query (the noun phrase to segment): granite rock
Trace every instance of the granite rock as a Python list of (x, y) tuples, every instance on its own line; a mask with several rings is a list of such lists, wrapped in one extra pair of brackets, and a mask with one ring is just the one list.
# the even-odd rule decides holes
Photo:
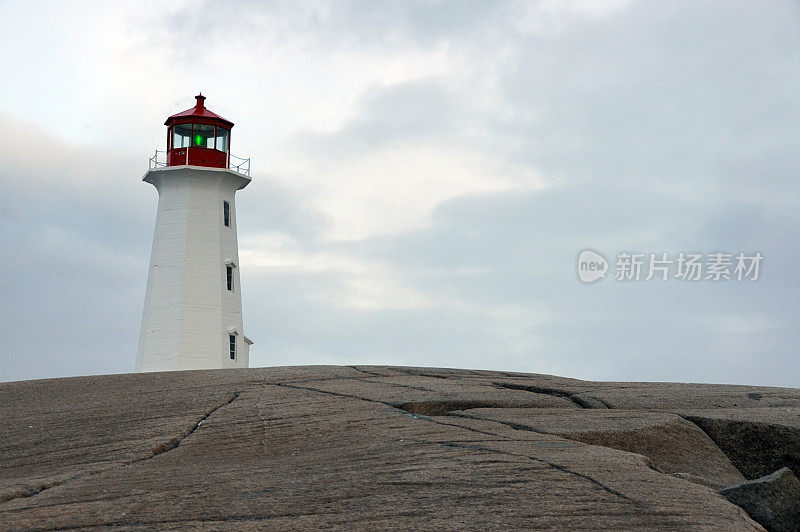
[(770, 532), (797, 532), (800, 528), (800, 481), (787, 466), (775, 472), (758, 479), (744, 482), (721, 490), (721, 494), (729, 500), (743, 509)]
[(742, 480), (736, 460), (691, 420), (698, 416), (759, 422), (769, 419), (769, 426), (793, 428), (789, 410), (800, 407), (800, 390), (769, 388), (657, 383), (597, 383), (551, 376), (501, 372), (421, 368), (316, 366), (117, 375), (0, 383), (0, 529), (42, 530), (78, 528), (245, 530), (249, 529), (368, 528), (457, 529), (686, 529), (763, 530), (752, 518), (709, 486)]

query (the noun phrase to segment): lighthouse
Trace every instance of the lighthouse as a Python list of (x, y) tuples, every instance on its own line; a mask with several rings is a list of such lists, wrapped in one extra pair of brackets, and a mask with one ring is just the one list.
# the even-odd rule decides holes
[(253, 342), (244, 335), (239, 267), (235, 193), (250, 184), (249, 159), (236, 158), (230, 154), (232, 122), (205, 108), (205, 97), (201, 94), (196, 97), (196, 106), (167, 118), (167, 151), (157, 151), (143, 180), (157, 188), (159, 199), (135, 370), (142, 372), (198, 369), (245, 368), (249, 366), (249, 347)]

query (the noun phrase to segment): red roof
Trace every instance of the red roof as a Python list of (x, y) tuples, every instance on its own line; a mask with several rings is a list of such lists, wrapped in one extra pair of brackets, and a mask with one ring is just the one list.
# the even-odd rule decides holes
[(191, 122), (190, 118), (200, 118), (202, 123), (219, 123), (230, 128), (235, 124), (230, 121), (205, 108), (204, 104), (205, 96), (200, 94), (195, 97), (197, 102), (194, 107), (182, 112), (172, 115), (166, 120), (165, 125), (169, 126), (172, 122)]

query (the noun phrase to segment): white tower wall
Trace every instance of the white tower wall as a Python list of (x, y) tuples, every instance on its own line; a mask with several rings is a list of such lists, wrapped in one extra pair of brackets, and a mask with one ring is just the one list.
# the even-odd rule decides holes
[[(235, 200), (235, 192), (250, 183), (249, 178), (226, 169), (192, 166), (175, 166), (151, 170), (142, 178), (158, 189), (159, 201), (136, 365), (137, 372), (248, 367), (250, 340), (243, 334)], [(234, 361), (229, 356), (229, 337), (235, 334), (236, 352)], [(230, 225), (225, 227), (223, 201), (230, 204)], [(228, 291), (226, 265), (233, 268), (233, 288)]]

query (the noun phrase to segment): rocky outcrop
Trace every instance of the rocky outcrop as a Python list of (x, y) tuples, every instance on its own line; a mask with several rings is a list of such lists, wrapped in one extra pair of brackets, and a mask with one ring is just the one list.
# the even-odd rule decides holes
[(746, 479), (706, 434), (695, 425), (674, 414), (628, 410), (581, 410), (565, 412), (553, 409), (524, 409), (520, 408), (490, 409), (479, 408), (452, 414), (470, 418), (491, 420), (506, 424), (520, 430), (526, 430), (555, 435), (572, 440), (626, 451), (646, 456), (656, 470), (666, 473), (682, 473), (694, 476), (700, 484), (721, 488)]
[(0, 434), (0, 528), (43, 530), (103, 527), (130, 529), (164, 528), (267, 529), (345, 528), (572, 529), (683, 529), (762, 530), (749, 515), (714, 490), (752, 477), (734, 448), (722, 443), (726, 436), (700, 420), (708, 419), (765, 424), (776, 432), (760, 432), (762, 449), (777, 456), (795, 456), (779, 434), (795, 429), (800, 410), (800, 389), (653, 383), (599, 383), (549, 376), (484, 371), (378, 367), (291, 367), (85, 377), (0, 384), (0, 404), (4, 405)]
[(731, 408), (707, 410), (697, 410), (685, 412), (684, 417), (701, 427), (730, 458), (747, 479), (754, 479), (767, 475), (783, 467), (788, 467), (800, 476), (800, 414), (793, 408), (770, 407), (772, 408)]
[(730, 501), (744, 509), (747, 513), (771, 532), (795, 532), (800, 530), (800, 481), (787, 466), (773, 473), (755, 480), (747, 481), (721, 490), (721, 494)]

